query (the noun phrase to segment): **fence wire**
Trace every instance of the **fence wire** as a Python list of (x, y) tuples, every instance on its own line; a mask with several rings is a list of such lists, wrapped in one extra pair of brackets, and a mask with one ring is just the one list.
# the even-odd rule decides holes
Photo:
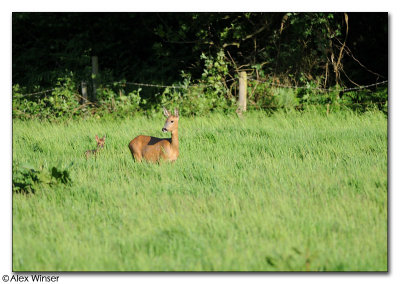
[[(353, 106), (360, 106), (358, 107), (377, 105), (384, 106), (388, 103), (386, 101), (384, 102), (356, 102), (348, 103), (344, 102), (336, 103), (319, 103), (321, 104), (315, 103), (309, 103), (303, 104), (293, 105), (293, 108), (298, 109), (300, 109), (304, 107), (306, 107), (315, 106), (327, 108), (329, 104), (329, 107), (342, 106), (348, 107)], [(269, 109), (276, 109), (280, 107), (278, 106), (270, 105), (266, 105), (248, 104), (246, 107), (247, 110), (252, 109), (252, 110)]]
[(55, 88), (51, 89), (45, 90), (44, 91), (40, 91), (32, 93), (25, 94), (21, 94), (19, 97), (26, 97), (33, 96), (37, 95), (51, 92), (57, 89)]
[(338, 91), (345, 92), (357, 90), (361, 90), (375, 86), (382, 85), (388, 83), (388, 80), (366, 85), (356, 87), (348, 88), (338, 88), (340, 89), (326, 88), (315, 87), (305, 86), (297, 86), (285, 85), (266, 81), (254, 79), (255, 78), (247, 78), (248, 81), (254, 81), (260, 83), (267, 84), (271, 86), (283, 88), (297, 89), (301, 89), (316, 90), (327, 92)]
[[(129, 85), (133, 85), (141, 87), (142, 86), (146, 87), (165, 88), (181, 89), (185, 89), (189, 87), (211, 87), (216, 85), (214, 84), (193, 84), (177, 86), (178, 85), (166, 85), (150, 84), (146, 83), (130, 82), (123, 82), (119, 81), (121, 82), (115, 82), (110, 84), (119, 84), (123, 85), (124, 84)], [(237, 80), (235, 79), (237, 78), (233, 78), (231, 79), (225, 80), (225, 84), (226, 83)]]
[[(345, 92), (354, 91), (358, 91), (372, 87), (380, 85), (387, 84), (388, 80), (366, 85), (349, 88), (343, 88), (339, 89), (327, 88), (314, 87), (306, 86), (294, 86), (281, 84), (260, 80), (255, 79), (250, 77), (246, 80), (266, 84), (271, 86), (281, 88), (296, 89), (300, 89), (315, 90), (327, 92), (338, 91)], [(106, 86), (117, 85), (131, 85), (141, 87), (167, 88), (178, 89), (186, 89), (190, 87), (211, 87), (216, 85), (214, 84), (201, 84), (177, 85), (166, 85), (145, 83), (133, 82), (127, 82), (119, 81), (106, 84)], [(57, 88), (53, 88), (47, 90), (30, 93), (20, 95), (21, 97), (25, 97), (34, 96), (51, 92), (57, 89)], [(232, 78), (225, 81), (225, 83), (239, 80), (237, 78)], [(65, 86), (60, 86), (59, 88), (63, 88)]]

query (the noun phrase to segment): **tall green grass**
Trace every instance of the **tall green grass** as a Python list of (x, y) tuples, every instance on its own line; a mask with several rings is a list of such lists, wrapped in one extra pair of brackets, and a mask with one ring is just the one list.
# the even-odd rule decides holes
[[(13, 194), (13, 271), (291, 271), (387, 271), (387, 119), (380, 112), (371, 112), (360, 115), (350, 112), (331, 113), (327, 116), (310, 111), (303, 113), (279, 112), (269, 116), (260, 112), (247, 113), (242, 120), (234, 116), (212, 115), (205, 117), (181, 117), (179, 126), (180, 156), (176, 163), (138, 164), (132, 160), (128, 147), (129, 141), (139, 134), (169, 137), (161, 132), (164, 120), (161, 116), (151, 119), (136, 117), (123, 120), (92, 120), (53, 124), (34, 121), (13, 121), (13, 161), (17, 164), (29, 163), (37, 167), (74, 164), (70, 170), (73, 185), (44, 188), (33, 194)], [(86, 161), (84, 151), (95, 147), (94, 135), (107, 135), (105, 149), (96, 157)]]

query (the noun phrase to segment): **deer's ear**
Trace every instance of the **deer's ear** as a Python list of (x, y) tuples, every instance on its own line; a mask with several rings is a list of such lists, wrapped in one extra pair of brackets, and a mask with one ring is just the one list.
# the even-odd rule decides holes
[(169, 111), (164, 107), (163, 108), (163, 114), (167, 117), (171, 116), (170, 115)]
[(179, 113), (177, 108), (175, 108), (174, 111), (174, 116), (179, 117)]
[(99, 140), (98, 135), (95, 135), (96, 142), (97, 141)]
[(105, 134), (102, 138), (102, 140), (105, 140), (106, 136)]

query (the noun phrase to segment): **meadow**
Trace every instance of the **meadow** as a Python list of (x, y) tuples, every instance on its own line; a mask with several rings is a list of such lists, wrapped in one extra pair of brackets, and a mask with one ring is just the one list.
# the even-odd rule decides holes
[[(66, 166), (73, 163), (69, 170), (72, 184), (44, 187), (32, 194), (13, 193), (13, 271), (387, 271), (387, 117), (380, 112), (371, 111), (360, 114), (349, 111), (332, 112), (328, 115), (316, 111), (294, 112), (280, 111), (270, 115), (263, 112), (248, 112), (241, 119), (234, 115), (213, 114), (200, 117), (181, 117), (179, 123), (180, 156), (175, 163), (148, 164), (134, 162), (128, 148), (129, 141), (141, 133), (163, 138), (171, 135), (160, 132), (165, 119), (160, 115), (153, 118), (138, 116), (117, 120), (102, 118), (53, 123), (40, 121), (13, 121), (13, 162), (15, 166), (26, 163), (46, 169), (56, 165)], [(84, 151), (95, 148), (95, 134), (101, 136), (106, 135), (105, 147), (98, 156), (85, 160)]]

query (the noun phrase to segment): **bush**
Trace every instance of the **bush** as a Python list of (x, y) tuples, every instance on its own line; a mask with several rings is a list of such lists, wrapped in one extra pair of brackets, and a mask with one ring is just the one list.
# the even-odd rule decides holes
[(95, 112), (99, 114), (111, 113), (120, 116), (125, 116), (134, 114), (136, 112), (140, 111), (142, 105), (146, 105), (146, 100), (142, 99), (140, 95), (141, 88), (131, 91), (127, 93), (118, 85), (116, 84), (113, 86), (118, 88), (118, 91), (114, 91), (113, 89), (109, 88), (98, 89), (98, 100)]
[(43, 188), (56, 186), (61, 184), (65, 185), (69, 185), (72, 183), (68, 169), (72, 166), (72, 162), (70, 165), (63, 169), (59, 169), (62, 167), (52, 167), (51, 170), (46, 169), (42, 166), (37, 169), (29, 164), (25, 164), (21, 165), (13, 164), (13, 171), (12, 188), (14, 193), (34, 193)]
[(229, 73), (229, 64), (225, 57), (224, 52), (222, 51), (217, 53), (216, 57), (208, 56), (201, 54), (201, 58), (204, 62), (204, 67), (202, 75), (198, 83), (191, 82), (191, 75), (183, 72), (181, 74), (183, 81), (174, 88), (166, 88), (160, 98), (159, 104), (167, 106), (171, 105), (178, 108), (183, 115), (202, 115), (211, 112), (224, 112), (236, 109), (236, 100), (230, 93), (227, 87), (226, 80)]
[[(141, 96), (141, 88), (135, 89), (123, 82), (100, 85), (97, 91), (96, 101), (83, 104), (73, 72), (63, 78), (58, 78), (57, 85), (52, 91), (25, 96), (26, 89), (18, 85), (13, 85), (13, 118), (29, 119), (33, 118), (46, 119), (61, 119), (94, 115), (96, 117), (110, 115), (121, 117), (130, 116), (140, 112), (153, 115), (158, 111), (160, 106), (173, 107), (178, 107), (182, 115), (204, 115), (210, 112), (232, 112), (237, 109), (237, 95), (232, 95), (232, 91), (237, 89), (237, 77), (231, 85), (229, 71), (232, 66), (225, 56), (224, 52), (220, 51), (214, 56), (207, 56), (203, 53), (200, 57), (204, 63), (203, 72), (200, 79), (196, 83), (192, 81), (191, 74), (181, 72), (182, 81), (171, 87), (166, 87), (161, 94), (152, 94), (148, 100)], [(280, 109), (303, 109), (310, 106), (320, 106), (327, 107), (328, 103), (331, 111), (345, 107), (360, 111), (377, 108), (387, 113), (387, 86), (372, 90), (366, 89), (343, 93), (341, 87), (337, 86), (328, 91), (324, 90), (320, 78), (313, 80), (307, 79), (305, 75), (301, 77), (301, 87), (295, 88), (280, 86), (266, 77), (259, 65), (251, 67), (262, 77), (258, 81), (248, 80), (248, 108), (275, 110)], [(282, 84), (292, 85), (290, 76), (285, 80), (289, 83)]]
[(13, 85), (13, 118), (20, 118), (25, 119), (34, 118), (47, 119), (69, 117), (75, 115), (80, 106), (75, 84), (73, 80), (73, 74), (71, 73), (69, 77), (59, 78), (55, 88), (48, 92), (26, 95), (22, 94), (24, 89), (17, 85)]

